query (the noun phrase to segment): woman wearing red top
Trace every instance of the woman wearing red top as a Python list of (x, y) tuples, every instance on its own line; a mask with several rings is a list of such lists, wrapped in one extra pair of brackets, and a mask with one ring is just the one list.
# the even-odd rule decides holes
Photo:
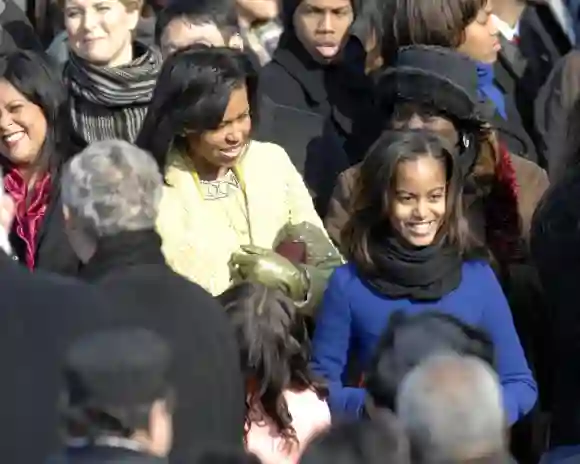
[(13, 198), (16, 208), (16, 214), (9, 241), (15, 258), (32, 270), (39, 268), (63, 274), (75, 274), (79, 266), (78, 261), (69, 245), (64, 230), (59, 188), (59, 172), (67, 151), (65, 147), (64, 121), (61, 117), (64, 94), (59, 77), (42, 56), (26, 51), (18, 51), (0, 58), (0, 161), (3, 171), (5, 192)]

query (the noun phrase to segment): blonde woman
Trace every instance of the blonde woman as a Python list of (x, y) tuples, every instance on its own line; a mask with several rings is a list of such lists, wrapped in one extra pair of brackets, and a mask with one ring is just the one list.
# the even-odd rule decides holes
[(161, 66), (161, 55), (154, 49), (133, 39), (133, 34), (139, 20), (144, 0), (60, 0), (64, 12), (66, 29), (70, 50), (69, 59), (65, 67), (64, 76), (70, 95), (69, 108), (75, 142), (81, 146), (100, 140), (111, 139), (121, 139), (133, 142), (138, 134), (152, 96), (157, 76)]

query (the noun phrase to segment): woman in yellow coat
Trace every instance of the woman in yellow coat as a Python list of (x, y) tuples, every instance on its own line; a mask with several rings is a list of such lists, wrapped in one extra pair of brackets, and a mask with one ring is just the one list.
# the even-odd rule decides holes
[(326, 234), (301, 177), (282, 148), (278, 145), (254, 141), (251, 137), (252, 121), (256, 116), (256, 77), (244, 54), (234, 49), (193, 46), (169, 58), (164, 65), (137, 145), (152, 153), (165, 175), (166, 185), (161, 201), (158, 230), (163, 240), (163, 249), (168, 263), (173, 269), (217, 295), (226, 290), (231, 284), (241, 280), (253, 280), (281, 288), (305, 309), (315, 308), (330, 272), (343, 261)]

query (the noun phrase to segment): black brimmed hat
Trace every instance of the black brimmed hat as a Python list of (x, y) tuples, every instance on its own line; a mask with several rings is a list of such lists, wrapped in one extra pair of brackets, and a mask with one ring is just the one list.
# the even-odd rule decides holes
[(118, 329), (94, 333), (83, 337), (73, 344), (67, 354), (65, 368), (65, 378), (69, 406), (95, 409), (105, 411), (112, 409), (152, 404), (158, 399), (165, 397), (168, 391), (168, 372), (170, 364), (170, 350), (165, 341), (153, 332), (143, 329)]
[(433, 108), (454, 120), (479, 125), (485, 124), (487, 111), (485, 104), (480, 101), (478, 90), (478, 80), (476, 63), (466, 56), (453, 50), (436, 46), (414, 45), (401, 48), (393, 65), (382, 72), (377, 78), (377, 94), (382, 107), (385, 108), (401, 102), (409, 102), (421, 104)]

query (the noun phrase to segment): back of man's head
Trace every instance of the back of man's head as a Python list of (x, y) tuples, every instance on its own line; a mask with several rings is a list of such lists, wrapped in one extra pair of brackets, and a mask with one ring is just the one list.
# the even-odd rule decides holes
[(396, 413), (408, 434), (418, 462), (422, 464), (487, 463), (502, 459), (506, 448), (505, 417), (503, 409), (501, 390), (497, 377), (489, 366), (478, 358), (449, 353), (444, 353), (431, 356), (410, 372), (400, 385), (396, 401)]
[(383, 408), (394, 409), (395, 396), (402, 380), (411, 369), (433, 354), (443, 351), (478, 357), (488, 363), (492, 363), (494, 358), (493, 345), (486, 334), (441, 311), (427, 311), (412, 316), (402, 312), (395, 312), (390, 319), (386, 330), (380, 338), (375, 354), (366, 374), (366, 388), (374, 408)]
[[(226, 45), (230, 37), (239, 32), (238, 19), (235, 0), (171, 0), (168, 4), (157, 16), (155, 32), (156, 43), (162, 45), (162, 37), (170, 23), (175, 20), (181, 20), (191, 27), (195, 26), (210, 25), (215, 26), (216, 30), (221, 34)], [(207, 43), (207, 45), (214, 46), (219, 44)], [(200, 41), (205, 38), (200, 37)], [(196, 43), (195, 39), (191, 43)]]
[(378, 420), (368, 420), (352, 422), (346, 422), (335, 424), (321, 433), (308, 444), (300, 460), (300, 464), (410, 464), (409, 443), (402, 428), (394, 416), (385, 414)]

